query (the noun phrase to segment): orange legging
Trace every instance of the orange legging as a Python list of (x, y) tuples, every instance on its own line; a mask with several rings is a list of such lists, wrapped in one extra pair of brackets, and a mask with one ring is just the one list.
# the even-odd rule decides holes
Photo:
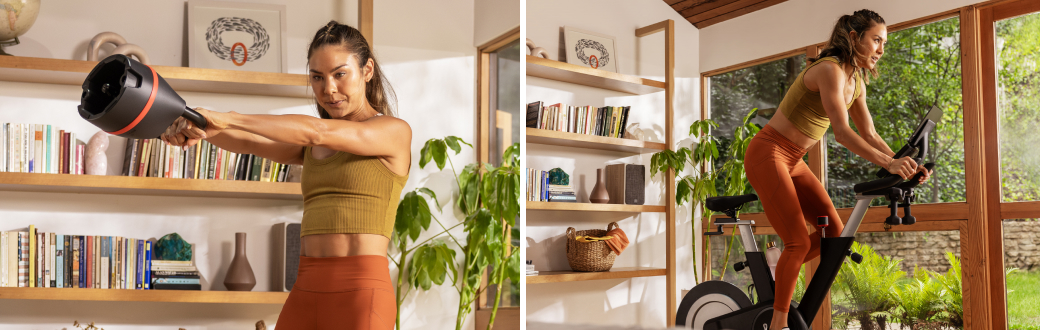
[(811, 236), (805, 227), (807, 222), (815, 229), (817, 216), (829, 216), (829, 225), (826, 229), (827, 237), (836, 237), (840, 235), (843, 225), (825, 189), (821, 183), (802, 160), (807, 150), (795, 144), (767, 124), (750, 142), (745, 158), (745, 168), (748, 180), (758, 195), (768, 220), (785, 245), (775, 269), (776, 290), (775, 294), (774, 309), (783, 312), (788, 312), (802, 264), (820, 255), (820, 234), (814, 230)]
[(389, 274), (388, 259), (384, 256), (362, 255), (342, 257), (312, 257), (300, 256), (299, 268), (297, 279), (282, 309), (276, 324), (276, 330), (315, 329), (394, 330), (396, 315), (396, 304), (394, 291)]

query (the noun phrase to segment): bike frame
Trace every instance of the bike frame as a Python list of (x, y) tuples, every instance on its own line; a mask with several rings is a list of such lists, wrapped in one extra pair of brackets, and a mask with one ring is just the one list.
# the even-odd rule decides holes
[[(840, 236), (836, 237), (825, 237), (821, 239), (820, 264), (807, 287), (802, 300), (798, 303), (797, 310), (806, 325), (812, 323), (851, 248), (854, 237), (873, 199), (885, 195), (866, 195), (856, 194), (857, 203)], [(705, 325), (716, 324), (723, 328), (744, 328), (735, 325), (749, 322), (765, 308), (771, 308), (774, 300), (775, 282), (770, 273), (764, 254), (759, 249), (751, 227), (755, 221), (737, 221), (733, 224), (738, 226), (747, 262), (758, 297), (758, 303), (751, 307), (743, 309), (709, 320)]]

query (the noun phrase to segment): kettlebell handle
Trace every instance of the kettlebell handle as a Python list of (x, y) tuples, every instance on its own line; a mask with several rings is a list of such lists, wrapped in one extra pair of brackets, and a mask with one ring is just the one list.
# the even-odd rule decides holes
[(191, 108), (186, 106), (185, 111), (181, 116), (189, 120), (205, 132), (207, 125), (207, 120), (202, 115), (195, 111)]

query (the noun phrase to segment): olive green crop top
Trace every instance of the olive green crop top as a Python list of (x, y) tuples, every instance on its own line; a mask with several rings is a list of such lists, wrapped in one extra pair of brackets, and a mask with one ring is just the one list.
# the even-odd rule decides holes
[(377, 157), (356, 155), (341, 151), (327, 158), (319, 160), (312, 157), (312, 147), (305, 147), (301, 184), (304, 201), (304, 212), (301, 227), (301, 237), (314, 234), (345, 233), (379, 234), (389, 238), (392, 234), (401, 192), (409, 176), (401, 176), (388, 169)]
[[(779, 111), (785, 115), (796, 128), (807, 136), (820, 141), (830, 124), (829, 119), (822, 105), (820, 93), (809, 90), (805, 85), (803, 79), (805, 72), (815, 65), (826, 61), (841, 64), (836, 57), (824, 57), (807, 66), (798, 76), (779, 105)], [(856, 86), (852, 101), (845, 106), (848, 110), (860, 95), (860, 83), (859, 70), (855, 70), (853, 76)]]

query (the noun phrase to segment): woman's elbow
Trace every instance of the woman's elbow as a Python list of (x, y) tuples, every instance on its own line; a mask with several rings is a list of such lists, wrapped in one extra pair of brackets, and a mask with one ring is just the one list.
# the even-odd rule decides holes
[(303, 135), (303, 145), (308, 146), (322, 146), (324, 138), (329, 131), (328, 127), (323, 123), (319, 122), (312, 125), (311, 129), (307, 130)]

